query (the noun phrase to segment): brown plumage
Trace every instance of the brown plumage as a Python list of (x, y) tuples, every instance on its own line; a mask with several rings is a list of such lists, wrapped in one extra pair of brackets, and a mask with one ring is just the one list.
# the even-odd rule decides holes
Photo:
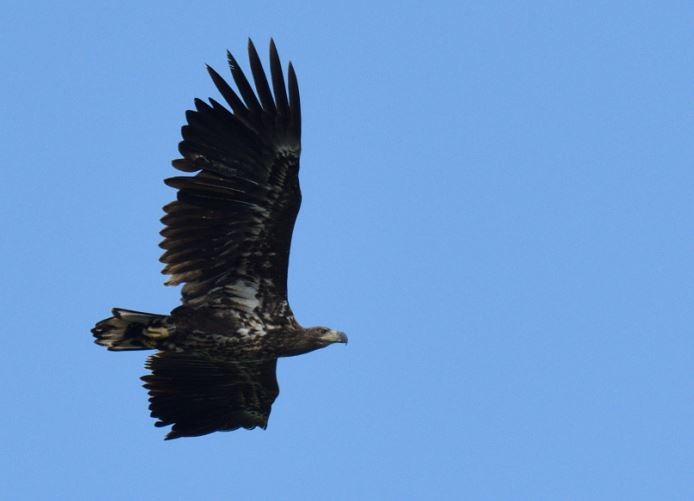
[(292, 232), (301, 201), (298, 173), (301, 144), (301, 118), (298, 82), (290, 62), (286, 84), (274, 42), (270, 43), (270, 83), (266, 76), (254, 46), (249, 39), (248, 51), (255, 92), (231, 53), (228, 58), (237, 93), (209, 66), (208, 72), (230, 109), (211, 98), (208, 104), (196, 98), (194, 111), (187, 111), (179, 148), (182, 158), (172, 162), (175, 169), (195, 175), (171, 177), (164, 182), (177, 190), (177, 199), (165, 206), (161, 261), (166, 265), (163, 272), (170, 275), (167, 285), (183, 284), (181, 305), (165, 316), (114, 308), (113, 316), (97, 323), (92, 331), (98, 343), (113, 351), (159, 349), (145, 364), (152, 373), (142, 378), (150, 395), (150, 408), (158, 426), (174, 425), (166, 438), (197, 435), (240, 428), (266, 427), (272, 404), (279, 392), (275, 374), (277, 358), (302, 354), (347, 339), (343, 333), (323, 327), (303, 329), (295, 319), (287, 300), (287, 272)]

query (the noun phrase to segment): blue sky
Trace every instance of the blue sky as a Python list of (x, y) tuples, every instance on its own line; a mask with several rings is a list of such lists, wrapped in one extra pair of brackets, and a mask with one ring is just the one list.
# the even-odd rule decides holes
[[(3, 180), (0, 184), (3, 338), (0, 360), (4, 410), (0, 415), (0, 497), (11, 499), (668, 499), (691, 499), (692, 481), (693, 230), (691, 4), (633, 1), (625, 2), (355, 2), (327, 5), (316, 2), (29, 2), (4, 8), (0, 40)], [(178, 290), (163, 287), (158, 260), (161, 208), (174, 194), (161, 180), (171, 174), (181, 125), (194, 97), (217, 96), (203, 66), (207, 63), (226, 73), (224, 51), (229, 48), (245, 66), (246, 37), (253, 38), (265, 58), (269, 36), (275, 37), (283, 61), (294, 61), (301, 86), (304, 122), (301, 183), (304, 195), (291, 255), (290, 301), (303, 325), (326, 324), (348, 332), (351, 343), (279, 362), (280, 393), (266, 431), (244, 431), (166, 442), (148, 414), (145, 390), (139, 385), (146, 353), (110, 353), (93, 344), (89, 329), (114, 306), (166, 313), (178, 303)]]

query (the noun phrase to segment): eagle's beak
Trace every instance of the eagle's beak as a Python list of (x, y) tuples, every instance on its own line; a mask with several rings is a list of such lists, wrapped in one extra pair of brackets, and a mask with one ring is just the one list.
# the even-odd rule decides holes
[(348, 344), (348, 338), (346, 334), (340, 331), (332, 330), (327, 331), (321, 338), (331, 343), (343, 343)]

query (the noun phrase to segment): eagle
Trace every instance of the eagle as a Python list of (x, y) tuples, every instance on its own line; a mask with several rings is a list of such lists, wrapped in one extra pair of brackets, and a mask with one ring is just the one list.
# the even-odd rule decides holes
[(177, 190), (176, 200), (163, 207), (163, 273), (170, 275), (165, 285), (181, 285), (181, 304), (166, 315), (114, 308), (110, 317), (98, 322), (92, 330), (96, 343), (112, 351), (157, 350), (145, 363), (150, 373), (141, 378), (149, 395), (151, 416), (157, 419), (156, 427), (172, 426), (165, 439), (205, 435), (213, 432), (267, 427), (271, 407), (279, 392), (276, 374), (277, 359), (307, 353), (334, 343), (348, 343), (345, 333), (326, 327), (302, 328), (293, 314), (287, 299), (287, 276), (291, 239), (301, 199), (298, 175), (301, 146), (301, 110), (297, 76), (289, 62), (286, 82), (274, 40), (269, 45), (269, 81), (253, 43), (248, 39), (248, 54), (254, 89), (230, 51), (227, 56), (236, 91), (209, 65), (206, 70), (228, 107), (213, 99), (194, 101), (195, 110), (187, 110), (179, 150), (182, 157), (171, 162), (174, 168), (187, 174), (166, 179), (165, 184)]

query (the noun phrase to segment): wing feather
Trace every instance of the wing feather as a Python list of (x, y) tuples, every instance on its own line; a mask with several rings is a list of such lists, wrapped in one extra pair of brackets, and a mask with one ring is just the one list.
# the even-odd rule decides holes
[(272, 404), (279, 393), (276, 377), (276, 360), (239, 362), (230, 362), (215, 360), (200, 354), (160, 352), (148, 359), (146, 366), (153, 373), (142, 377), (150, 396), (150, 408), (152, 417), (158, 418), (156, 427), (174, 425), (166, 438), (171, 439), (186, 436), (197, 436), (219, 431), (231, 431), (242, 427), (249, 429), (267, 426)]
[(231, 107), (232, 111), (238, 117), (247, 117), (247, 110), (244, 104), (238, 96), (222, 77), (212, 68), (208, 64), (207, 70), (220, 93)]
[(260, 104), (251, 86), (236, 60), (230, 52), (227, 52), (227, 57), (232, 75), (234, 80), (247, 108), (251, 111), (258, 113), (262, 111)]
[(290, 118), (290, 123), (288, 129), (296, 134), (297, 141), (299, 140), (301, 132), (301, 115), (300, 98), (298, 82), (292, 63), (290, 62), (288, 66), (288, 84), (289, 96)]
[(216, 87), (231, 109), (212, 99), (208, 103), (198, 99), (194, 101), (195, 109), (187, 111), (179, 149), (183, 157), (172, 162), (175, 169), (195, 175), (171, 177), (164, 182), (177, 190), (177, 199), (164, 207), (162, 240), (164, 273), (172, 275), (166, 283), (170, 285), (185, 283), (182, 292), (184, 304), (233, 306), (235, 285), (242, 282), (244, 290), (254, 286), (259, 303), (286, 303), (287, 266), (293, 228), (301, 200), (298, 178), (301, 119), (298, 85), (293, 66), (289, 63), (286, 90), (281, 64), (273, 41), (270, 45), (270, 85), (253, 44), (249, 41), (248, 51), (255, 91), (232, 55), (228, 53), (229, 64), (237, 92), (213, 69), (207, 69)]
[(251, 69), (255, 85), (264, 111), (271, 113), (275, 113), (276, 109), (273, 97), (259, 57), (255, 48), (251, 40), (249, 38), (248, 45), (248, 52)]
[(283, 120), (289, 117), (289, 104), (287, 98), (285, 84), (281, 64), (274, 40), (271, 39), (270, 44), (270, 55), (271, 75), (276, 104), (278, 113)]

